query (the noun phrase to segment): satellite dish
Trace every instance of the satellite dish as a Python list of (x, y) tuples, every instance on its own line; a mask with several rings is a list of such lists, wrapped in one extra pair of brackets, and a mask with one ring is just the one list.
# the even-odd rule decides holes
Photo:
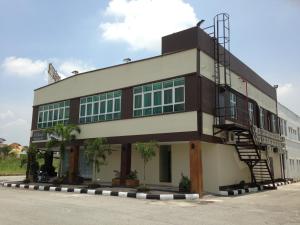
[(54, 83), (60, 80), (61, 80), (61, 78), (57, 72), (52, 64), (53, 63), (49, 63), (48, 70), (48, 84)]

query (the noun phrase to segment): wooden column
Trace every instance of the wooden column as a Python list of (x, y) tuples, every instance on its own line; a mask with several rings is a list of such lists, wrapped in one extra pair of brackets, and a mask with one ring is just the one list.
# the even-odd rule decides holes
[(78, 175), (78, 168), (79, 150), (79, 146), (72, 146), (70, 150), (69, 163), (69, 183), (75, 183), (77, 175)]
[(121, 184), (125, 184), (125, 179), (130, 172), (131, 170), (131, 144), (129, 143), (125, 144), (122, 144), (121, 151), (121, 163), (120, 168)]
[(201, 149), (201, 145), (200, 141), (191, 141), (190, 144), (190, 150), (189, 148), (190, 156), (190, 172), (191, 188), (191, 192), (196, 193), (202, 194), (203, 190), (203, 177), (202, 164)]

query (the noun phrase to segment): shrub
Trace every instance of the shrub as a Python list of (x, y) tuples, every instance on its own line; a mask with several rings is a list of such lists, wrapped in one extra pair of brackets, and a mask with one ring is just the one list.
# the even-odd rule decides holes
[(179, 191), (181, 192), (185, 192), (189, 193), (190, 191), (191, 186), (191, 182), (189, 178), (188, 177), (183, 175), (182, 173), (181, 175), (181, 180), (179, 184)]
[(137, 173), (138, 173), (135, 169), (134, 171), (130, 171), (130, 172), (127, 176), (126, 178), (128, 179), (137, 180), (138, 178)]

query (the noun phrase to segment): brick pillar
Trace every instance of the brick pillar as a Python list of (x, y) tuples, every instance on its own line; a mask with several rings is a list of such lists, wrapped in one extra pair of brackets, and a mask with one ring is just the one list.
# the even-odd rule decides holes
[(78, 175), (78, 168), (79, 150), (79, 146), (72, 146), (70, 150), (69, 163), (69, 177), (68, 179), (69, 183), (75, 183), (77, 175)]
[(203, 177), (202, 164), (201, 149), (201, 145), (200, 141), (191, 141), (190, 144), (189, 153), (190, 151), (190, 172), (191, 188), (191, 192), (196, 193), (202, 194), (203, 190)]
[(125, 180), (126, 176), (130, 173), (131, 169), (131, 144), (129, 143), (125, 144), (122, 144), (121, 151), (121, 162), (120, 169), (121, 183), (122, 185), (125, 184)]

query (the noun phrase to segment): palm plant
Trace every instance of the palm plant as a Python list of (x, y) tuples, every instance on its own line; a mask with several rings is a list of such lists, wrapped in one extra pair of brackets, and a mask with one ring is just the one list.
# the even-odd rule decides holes
[(135, 143), (135, 147), (136, 149), (140, 154), (143, 160), (144, 165), (143, 184), (145, 187), (146, 173), (146, 164), (156, 155), (156, 151), (159, 147), (158, 143), (155, 141), (151, 141), (149, 142), (140, 143)]
[(76, 134), (80, 134), (80, 128), (76, 125), (70, 124), (66, 125), (62, 124), (58, 124), (53, 127), (46, 129), (46, 134), (50, 135), (50, 139), (47, 144), (47, 148), (49, 148), (57, 146), (59, 147), (60, 158), (59, 167), (59, 172), (58, 176), (60, 177), (62, 173), (62, 159), (64, 156), (65, 151), (67, 145), (72, 143), (76, 138)]
[(96, 138), (94, 139), (88, 139), (85, 143), (85, 155), (88, 162), (93, 163), (94, 167), (94, 170), (95, 168), (97, 172), (99, 172), (101, 166), (106, 164), (106, 160), (108, 155), (110, 155), (112, 150), (111, 147), (106, 138)]

